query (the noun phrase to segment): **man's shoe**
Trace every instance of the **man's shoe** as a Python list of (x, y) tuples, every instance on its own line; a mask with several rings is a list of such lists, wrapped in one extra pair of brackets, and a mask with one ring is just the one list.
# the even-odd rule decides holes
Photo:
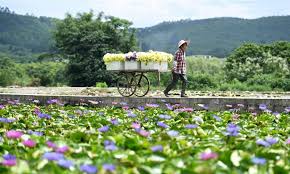
[(169, 96), (168, 92), (163, 91), (163, 92), (166, 97), (170, 97)]
[(187, 98), (188, 96), (185, 94), (181, 94), (181, 97)]

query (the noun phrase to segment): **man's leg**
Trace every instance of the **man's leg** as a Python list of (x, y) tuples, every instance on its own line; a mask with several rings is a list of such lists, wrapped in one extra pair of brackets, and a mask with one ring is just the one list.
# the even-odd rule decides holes
[(185, 74), (180, 74), (180, 78), (182, 82), (182, 87), (181, 94), (182, 98), (184, 96), (186, 96), (185, 93), (185, 92), (188, 82), (187, 78)]
[(172, 81), (171, 82), (164, 91), (165, 96), (167, 94), (168, 96), (168, 92), (173, 89), (176, 85), (178, 81), (179, 78), (179, 74), (177, 74), (173, 72), (172, 75)]

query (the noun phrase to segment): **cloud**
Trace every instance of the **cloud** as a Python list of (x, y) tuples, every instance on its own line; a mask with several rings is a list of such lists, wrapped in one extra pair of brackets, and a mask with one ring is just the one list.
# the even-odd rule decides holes
[(7, 6), (18, 13), (25, 14), (26, 12), (34, 14), (38, 16), (49, 16), (63, 18), (65, 13), (68, 12), (74, 14), (78, 12), (85, 12), (91, 9), (97, 13), (102, 11), (106, 14), (115, 16), (127, 19), (133, 22), (135, 27), (139, 27), (150, 26), (165, 21), (170, 21), (182, 19), (200, 19), (216, 17), (231, 17), (254, 18), (265, 16), (290, 14), (290, 0), (278, 0), (274, 1), (270, 0), (8, 0), (4, 0), (1, 6)]

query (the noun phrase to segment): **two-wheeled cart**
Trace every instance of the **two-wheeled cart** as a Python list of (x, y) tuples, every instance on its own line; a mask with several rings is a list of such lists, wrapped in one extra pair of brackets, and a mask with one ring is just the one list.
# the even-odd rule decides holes
[(127, 97), (134, 95), (138, 97), (143, 97), (148, 94), (148, 93), (150, 89), (150, 82), (148, 78), (146, 77), (146, 73), (151, 72), (160, 72), (157, 70), (122, 70), (120, 71), (116, 71), (120, 74), (118, 75), (119, 77), (117, 83), (117, 87), (118, 91), (122, 96)]

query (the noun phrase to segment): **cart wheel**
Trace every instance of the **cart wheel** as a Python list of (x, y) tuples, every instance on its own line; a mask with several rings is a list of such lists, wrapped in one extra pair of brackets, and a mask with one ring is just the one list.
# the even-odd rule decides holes
[(137, 74), (136, 76), (135, 74), (136, 85), (136, 89), (134, 94), (139, 97), (143, 97), (148, 94), (148, 93), (150, 89), (150, 83), (147, 77), (143, 74)]
[(125, 97), (129, 97), (133, 95), (136, 89), (135, 81), (134, 77), (135, 78), (134, 74), (128, 73), (122, 73), (121, 75), (120, 73), (117, 83), (117, 87), (118, 91), (121, 95)]

